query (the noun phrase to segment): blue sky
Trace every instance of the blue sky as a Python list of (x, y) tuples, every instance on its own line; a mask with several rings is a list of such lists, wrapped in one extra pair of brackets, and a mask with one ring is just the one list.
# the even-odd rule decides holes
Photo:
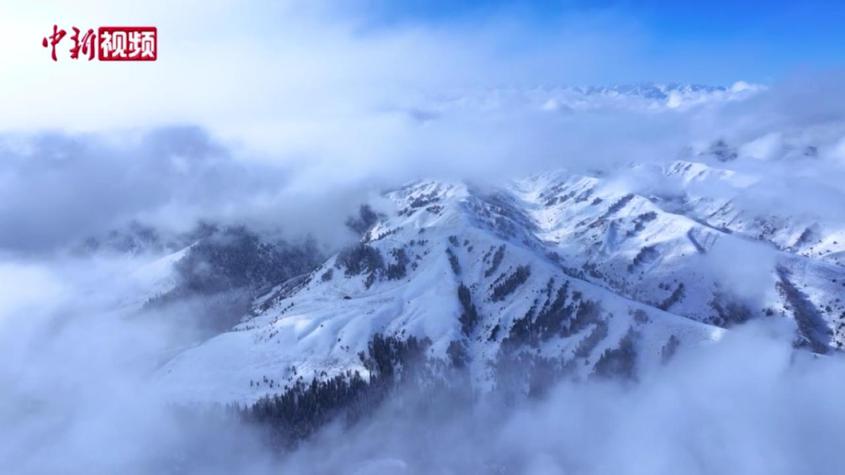
[[(645, 55), (654, 64), (653, 75), (684, 82), (707, 82), (728, 83), (739, 78), (760, 82), (773, 82), (795, 73), (840, 68), (845, 64), (845, 1), (798, 0), (744, 1), (717, 0), (711, 1), (621, 0), (531, 0), (519, 2), (500, 0), (408, 0), (400, 2), (364, 0), (360, 6), (374, 28), (413, 24), (431, 25), (480, 24), (492, 17), (507, 17), (531, 26), (540, 35), (552, 31), (563, 22), (577, 20), (578, 16), (603, 17), (639, 32), (646, 48)], [(642, 76), (633, 70), (630, 76)], [(618, 78), (607, 78), (613, 83)]]
[[(508, 86), (628, 84), (646, 82), (678, 82), (729, 86), (739, 80), (769, 84), (842, 69), (845, 49), (845, 2), (796, 1), (734, 2), (721, 0), (708, 2), (601, 0), (597, 2), (536, 0), (518, 2), (498, 0), (281, 0), (277, 1), (201, 0), (122, 2), (106, 0), (46, 0), (36, 3), (0, 0), (0, 102), (7, 112), (0, 119), (0, 129), (67, 128), (84, 130), (181, 122), (276, 137), (278, 130), (307, 135), (328, 121), (414, 103), (420, 94), (436, 94), (450, 90)], [(69, 25), (156, 25), (160, 32), (160, 59), (153, 64), (120, 64), (51, 61), (40, 41), (55, 22)]]

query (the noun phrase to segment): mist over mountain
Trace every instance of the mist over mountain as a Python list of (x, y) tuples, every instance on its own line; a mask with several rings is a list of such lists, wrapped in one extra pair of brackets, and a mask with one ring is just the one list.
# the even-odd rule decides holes
[[(845, 217), (841, 212), (845, 122), (836, 114), (803, 121), (774, 116), (795, 86), (767, 88), (740, 84), (732, 87), (658, 86), (490, 90), (436, 98), (402, 109), (408, 141), (447, 137), (447, 130), (459, 123), (471, 134), (489, 134), (528, 119), (534, 133), (581, 122), (580, 154), (518, 161), (509, 153), (477, 157), (474, 170), (408, 156), (401, 173), (380, 160), (358, 164), (367, 173), (341, 180), (320, 173), (320, 164), (278, 165), (246, 156), (196, 126), (80, 136), (6, 135), (4, 143), (4, 221), (0, 337), (3, 349), (2, 454), (20, 474), (77, 471), (174, 472), (435, 473), (452, 470), (492, 473), (834, 472), (844, 414), (836, 403), (845, 337)], [(74, 194), (57, 193), (55, 181), (91, 184)], [(616, 136), (633, 145), (627, 154), (603, 142)], [(127, 153), (132, 172), (108, 164)], [(526, 155), (558, 142), (550, 135)]]
[[(49, 1), (31, 5), (0, 1), (0, 339), (0, 459), (3, 473), (488, 474), (780, 474), (841, 472), (845, 327), (845, 113), (841, 47), (845, 9), (828, 2), (601, 2), (411, 1), (149, 2)], [(108, 62), (68, 58), (74, 32), (111, 24), (155, 26), (157, 60)], [(67, 31), (53, 62), (49, 37), (54, 25)]]

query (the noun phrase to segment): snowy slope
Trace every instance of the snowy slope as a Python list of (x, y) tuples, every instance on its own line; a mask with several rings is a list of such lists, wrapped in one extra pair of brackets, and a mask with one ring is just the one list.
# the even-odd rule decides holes
[[(178, 399), (206, 401), (250, 401), (279, 392), (294, 381), (326, 378), (351, 370), (367, 374), (359, 357), (376, 334), (430, 339), (429, 358), (467, 366), (478, 389), (495, 386), (502, 362), (520, 360), (530, 366), (539, 359), (578, 379), (603, 372), (609, 357), (623, 359), (610, 366), (626, 371), (645, 371), (676, 348), (714, 340), (726, 329), (756, 318), (780, 318), (795, 321), (795, 345), (820, 353), (843, 348), (845, 341), (845, 217), (835, 204), (845, 199), (836, 179), (845, 151), (844, 127), (824, 126), (751, 131), (748, 135), (694, 143), (671, 160), (632, 164), (623, 170), (589, 172), (553, 171), (491, 187), (459, 182), (420, 181), (385, 193), (373, 206), (382, 211), (355, 225), (364, 235), (359, 244), (330, 257), (311, 272), (282, 282), (261, 275), (261, 282), (278, 284), (253, 302), (251, 311), (233, 328), (179, 355), (163, 367), (156, 377)], [(678, 109), (722, 101), (739, 100), (759, 92), (759, 87), (738, 83), (730, 88), (667, 85), (597, 88), (545, 88), (484, 91), (428, 102), (434, 109), (479, 111), (518, 106), (546, 110), (622, 108), (640, 111)], [(791, 194), (808, 198), (791, 207)]]
[[(423, 182), (386, 194), (396, 208), (369, 231), (359, 247), (332, 257), (298, 287), (279, 290), (258, 300), (253, 318), (174, 359), (161, 370), (159, 378), (179, 398), (197, 401), (250, 401), (278, 391), (296, 378), (329, 377), (349, 369), (366, 373), (358, 357), (374, 334), (431, 338), (430, 357), (449, 360), (456, 344), (468, 358), (474, 379), (481, 388), (496, 383), (493, 368), (504, 346), (571, 365), (582, 377), (590, 373), (604, 352), (618, 347), (626, 337), (637, 339), (638, 359), (646, 367), (660, 359), (673, 338), (684, 344), (717, 338), (721, 330), (624, 298), (603, 288), (566, 275), (536, 234), (538, 229), (520, 200), (504, 189), (486, 193), (457, 183)], [(461, 285), (466, 286), (471, 304), (459, 298)], [(476, 322), (464, 316), (473, 306)], [(525, 324), (545, 319), (546, 324)]]
[[(446, 361), (465, 360), (479, 389), (496, 385), (496, 369), (504, 357), (521, 354), (550, 360), (581, 378), (595, 372), (603, 356), (633, 345), (638, 371), (645, 371), (677, 346), (716, 340), (723, 330), (752, 318), (788, 318), (797, 321), (796, 344), (822, 353), (843, 344), (843, 303), (840, 299), (845, 271), (836, 261), (816, 255), (785, 237), (799, 235), (809, 224), (807, 216), (784, 215), (770, 221), (742, 207), (733, 194), (721, 192), (719, 199), (700, 195), (703, 182), (740, 191), (763, 178), (700, 162), (680, 161), (649, 172), (677, 181), (674, 195), (638, 193), (621, 182), (560, 171), (527, 178), (499, 188), (481, 188), (463, 183), (421, 181), (384, 194), (393, 208), (381, 215), (357, 246), (331, 257), (310, 275), (281, 284), (254, 302), (252, 314), (235, 328), (179, 355), (162, 368), (157, 377), (177, 398), (195, 401), (250, 401), (280, 391), (296, 379), (327, 378), (351, 369), (367, 374), (358, 356), (375, 334), (431, 339), (430, 358)], [(816, 226), (820, 242), (839, 242), (835, 228)], [(763, 233), (775, 224), (778, 232)]]
[[(832, 225), (821, 228), (815, 218), (804, 215), (760, 215), (742, 207), (729, 194), (714, 200), (696, 196), (701, 187), (688, 188), (689, 182), (707, 179), (742, 188), (760, 178), (739, 175), (728, 170), (715, 170), (702, 163), (676, 162), (665, 169), (665, 174), (682, 179), (674, 196), (645, 196), (621, 188), (619, 183), (606, 183), (596, 177), (566, 176), (562, 178), (544, 176), (519, 182), (518, 193), (528, 202), (535, 203), (531, 213), (539, 227), (538, 237), (549, 247), (554, 249), (568, 273), (611, 289), (622, 295), (696, 320), (721, 326), (728, 326), (759, 316), (783, 315), (789, 317), (811, 318), (795, 309), (797, 302), (806, 300), (815, 329), (798, 337), (820, 351), (830, 346), (841, 347), (843, 336), (840, 330), (845, 305), (839, 298), (845, 278), (845, 270), (826, 254), (818, 256), (793, 242), (808, 228), (818, 230), (818, 243), (839, 243), (842, 228)], [(787, 290), (792, 286), (802, 289), (803, 297)]]
[[(765, 175), (752, 175), (695, 162), (678, 161), (671, 164), (665, 171), (666, 176), (683, 183), (686, 194), (683, 212), (711, 226), (727, 232), (736, 233), (754, 239), (764, 240), (784, 251), (838, 265), (845, 265), (845, 224), (817, 216), (792, 213), (781, 209), (766, 209), (764, 213), (743, 207), (740, 200), (746, 188), (766, 186)], [(719, 192), (707, 192), (715, 188)], [(727, 186), (715, 187), (720, 183)]]

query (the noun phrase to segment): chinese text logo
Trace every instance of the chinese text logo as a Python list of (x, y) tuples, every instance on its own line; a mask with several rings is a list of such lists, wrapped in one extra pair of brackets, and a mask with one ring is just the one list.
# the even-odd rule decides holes
[[(78, 28), (74, 26), (69, 39), (69, 53), (70, 59), (77, 60), (81, 55), (90, 61), (96, 56), (99, 61), (155, 61), (157, 57), (157, 27), (99, 27), (95, 33), (95, 29), (89, 29), (84, 33)], [(53, 61), (57, 61), (57, 48), (68, 33), (54, 24), (52, 34), (42, 39), (42, 47), (51, 49), (51, 57)]]

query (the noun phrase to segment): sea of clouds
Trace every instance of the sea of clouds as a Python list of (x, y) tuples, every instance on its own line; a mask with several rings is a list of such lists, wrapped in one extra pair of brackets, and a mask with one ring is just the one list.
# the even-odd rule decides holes
[[(0, 20), (3, 33), (31, 35), (52, 25), (54, 16), (93, 26), (103, 21), (157, 24), (162, 34), (158, 69), (91, 64), (45, 64), (38, 40), (15, 51), (5, 63), (18, 73), (0, 78), (0, 331), (0, 457), (8, 473), (560, 473), (836, 473), (844, 444), (845, 408), (840, 402), (845, 367), (839, 354), (819, 358), (792, 348), (788, 322), (751, 323), (707, 347), (683, 348), (671, 363), (630, 386), (610, 382), (562, 383), (540, 399), (520, 403), (440, 401), (423, 411), (416, 395), (406, 393), (354, 427), (331, 426), (291, 454), (270, 451), (256, 431), (212, 412), (199, 418), (172, 406), (151, 381), (155, 369), (177, 351), (196, 342), (202, 307), (139, 310), (132, 302), (143, 289), (127, 276), (159, 256), (78, 256), (67, 251), (84, 239), (139, 221), (173, 233), (188, 230), (201, 220), (241, 224), (291, 237), (312, 236), (330, 250), (351, 240), (343, 221), (381, 190), (421, 177), (497, 183), (553, 169), (602, 174), (646, 194), (670, 191), (679, 186), (649, 171), (678, 159), (705, 159), (698, 154), (718, 139), (737, 147), (739, 159), (724, 166), (762, 178), (750, 187), (698, 190), (705, 194), (732, 194), (745, 208), (845, 223), (845, 102), (841, 72), (802, 72), (741, 101), (704, 104), (689, 109), (560, 111), (509, 103), (492, 107), (440, 107), (444, 99), (491, 95), (501, 88), (525, 89), (545, 84), (640, 81), (651, 71), (638, 28), (611, 9), (558, 17), (553, 27), (533, 32), (505, 10), (479, 23), (381, 25), (361, 16), (358, 7), (339, 8), (326, 2), (282, 2), (266, 9), (233, 2), (186, 2), (175, 8), (163, 1), (142, 10), (89, 1), (73, 7), (48, 2), (43, 9), (22, 6), (13, 18)], [(740, 292), (754, 297), (760, 277), (751, 265), (724, 276)], [(747, 249), (715, 249), (718, 263), (731, 263)], [(39, 81), (47, 75), (73, 87), (58, 88)], [(818, 150), (812, 157), (800, 152), (810, 144)]]

